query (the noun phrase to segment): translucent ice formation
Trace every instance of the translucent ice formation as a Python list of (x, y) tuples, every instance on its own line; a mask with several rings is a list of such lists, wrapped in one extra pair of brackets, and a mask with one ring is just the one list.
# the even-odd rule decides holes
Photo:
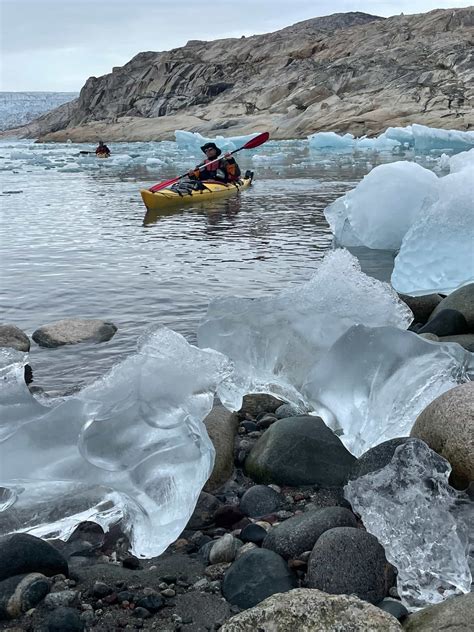
[(231, 373), (232, 365), (223, 355), (211, 350), (201, 350), (190, 345), (178, 333), (162, 328), (140, 340), (138, 352), (114, 367), (108, 374), (76, 395), (48, 406), (36, 401), (23, 382), (23, 359), (14, 351), (3, 352), (2, 370), (3, 386), (0, 396), (2, 427), (0, 453), (0, 534), (23, 530), (42, 537), (67, 537), (80, 521), (91, 519), (106, 528), (121, 519), (135, 555), (148, 557), (160, 554), (182, 531), (194, 508), (199, 492), (213, 469), (214, 451), (202, 421), (211, 409), (216, 385)]
[(357, 245), (356, 240), (370, 248), (395, 250), (399, 248), (405, 234), (416, 218), (423, 207), (432, 203), (437, 197), (438, 178), (434, 173), (413, 162), (401, 161), (375, 167), (356, 187), (325, 210), (325, 214), (332, 231), (339, 242), (344, 245)]
[(332, 429), (342, 431), (341, 438), (347, 449), (357, 457), (370, 448), (392, 438), (408, 435), (417, 417), (428, 404), (441, 394), (459, 384), (470, 380), (467, 373), (474, 370), (474, 354), (470, 353), (457, 344), (430, 342), (411, 332), (391, 327), (368, 327), (358, 325), (352, 327), (335, 342), (330, 349), (315, 362), (302, 391), (311, 408), (315, 410)]
[(179, 130), (175, 130), (175, 134), (176, 142), (179, 148), (189, 150), (200, 153), (200, 147), (208, 142), (214, 142), (224, 151), (232, 151), (242, 146), (251, 139), (258, 135), (258, 133), (249, 134), (249, 135), (229, 137), (218, 136), (214, 138), (207, 138), (196, 132), (191, 132)]
[(345, 488), (345, 495), (355, 511), (361, 516), (366, 529), (376, 537), (384, 547), (387, 559), (398, 569), (398, 591), (405, 605), (412, 610), (431, 604), (438, 603), (454, 595), (469, 592), (471, 587), (471, 575), (468, 558), (469, 532), (474, 520), (473, 504), (464, 493), (457, 492), (449, 486), (448, 479), (451, 469), (448, 462), (430, 449), (424, 442), (414, 439), (397, 448), (391, 462), (384, 468), (349, 482)]
[(453, 164), (455, 172), (440, 179), (438, 189), (439, 198), (434, 204), (421, 211), (417, 219), (403, 238), (400, 250), (396, 258), (391, 280), (393, 286), (397, 291), (415, 296), (433, 293), (443, 293), (448, 294), (458, 287), (474, 281), (474, 257), (473, 253), (474, 235), (474, 181), (468, 158), (459, 158)]
[(354, 324), (363, 323), (372, 326), (390, 325), (406, 329), (412, 320), (412, 313), (389, 286), (362, 273), (358, 261), (346, 250), (337, 250), (326, 255), (313, 277), (299, 287), (287, 289), (278, 295), (260, 299), (228, 298), (217, 299), (210, 303), (207, 314), (198, 330), (198, 343), (201, 348), (213, 348), (225, 354), (235, 362), (234, 389), (223, 383), (217, 389), (222, 402), (231, 409), (239, 410), (241, 395), (250, 392), (269, 392), (300, 405), (305, 405), (305, 398), (301, 396), (301, 388), (310, 370), (320, 355)]
[(318, 132), (309, 136), (308, 137), (309, 144), (312, 149), (319, 150), (327, 149), (343, 151), (362, 150), (390, 151), (395, 148), (400, 147), (400, 143), (396, 140), (390, 139), (382, 135), (378, 137), (372, 138), (363, 137), (359, 138), (355, 138), (352, 134), (348, 133), (343, 135), (339, 135), (333, 132)]

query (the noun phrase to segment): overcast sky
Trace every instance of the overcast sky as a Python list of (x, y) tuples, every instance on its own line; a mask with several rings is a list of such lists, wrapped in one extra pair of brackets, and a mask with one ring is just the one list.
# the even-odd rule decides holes
[[(436, 0), (403, 0), (391, 1), (363, 0), (359, 2), (347, 0), (222, 0), (203, 1), (192, 0), (0, 0), (1, 55), (0, 91), (79, 91), (89, 76), (98, 76), (110, 72), (113, 66), (123, 65), (140, 51), (162, 51), (184, 45), (190, 39), (208, 40), (270, 32), (306, 19), (337, 12), (360, 11), (382, 16), (425, 12), (433, 9), (469, 6), (472, 2)], [(206, 19), (206, 11), (210, 8), (213, 17)]]

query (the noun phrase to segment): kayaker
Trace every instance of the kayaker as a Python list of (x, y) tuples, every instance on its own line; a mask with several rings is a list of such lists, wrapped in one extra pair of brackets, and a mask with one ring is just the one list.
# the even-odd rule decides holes
[(238, 180), (241, 174), (240, 168), (234, 158), (227, 152), (219, 161), (214, 163), (209, 169), (208, 167), (200, 168), (214, 161), (221, 155), (222, 151), (214, 142), (208, 142), (200, 148), (205, 153), (206, 157), (205, 161), (193, 169), (188, 172), (189, 178), (193, 180), (215, 180), (225, 182), (234, 182)]
[(109, 157), (111, 153), (109, 148), (102, 142), (104, 141), (99, 141), (99, 144), (95, 151), (96, 155), (98, 156), (102, 156)]

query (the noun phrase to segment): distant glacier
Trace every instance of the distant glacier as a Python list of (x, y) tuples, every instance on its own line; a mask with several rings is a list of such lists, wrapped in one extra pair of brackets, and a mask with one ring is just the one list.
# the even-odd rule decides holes
[(71, 101), (78, 96), (78, 92), (0, 92), (0, 130), (5, 130), (23, 125), (67, 102)]

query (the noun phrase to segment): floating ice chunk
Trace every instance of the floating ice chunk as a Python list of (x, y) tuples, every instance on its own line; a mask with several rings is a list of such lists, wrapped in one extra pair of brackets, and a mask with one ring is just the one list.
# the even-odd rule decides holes
[(379, 136), (374, 138), (370, 138), (364, 137), (356, 139), (355, 146), (356, 150), (369, 149), (379, 151), (390, 151), (400, 147), (400, 143), (396, 140), (387, 138), (383, 134)]
[(397, 448), (391, 462), (384, 468), (349, 482), (345, 488), (345, 495), (352, 507), (361, 517), (366, 529), (376, 537), (384, 547), (387, 559), (398, 569), (397, 585), (400, 596), (405, 605), (412, 610), (440, 602), (457, 594), (471, 592), (471, 575), (468, 556), (469, 532), (474, 520), (473, 504), (465, 493), (457, 492), (449, 486), (448, 479), (451, 469), (450, 464), (420, 440), (412, 439)]
[(434, 173), (413, 162), (400, 161), (392, 163), (380, 165), (372, 170), (354, 189), (346, 194), (347, 216), (356, 236), (369, 248), (395, 250), (400, 247), (403, 237), (423, 207), (436, 199), (438, 179)]
[(355, 138), (352, 134), (348, 133), (342, 136), (333, 132), (318, 132), (308, 136), (309, 146), (314, 149), (326, 149), (349, 150), (353, 150)]
[(228, 137), (218, 136), (214, 138), (207, 138), (196, 132), (191, 132), (179, 130), (174, 131), (176, 142), (179, 148), (197, 152), (200, 152), (200, 147), (208, 142), (215, 142), (217, 146), (224, 151), (232, 151), (241, 147), (254, 137), (258, 136), (258, 133), (248, 134), (250, 135)]
[(257, 154), (252, 157), (252, 161), (256, 164), (263, 164), (270, 163), (281, 162), (287, 159), (289, 155), (283, 152), (277, 152), (268, 155), (266, 154)]
[[(74, 396), (48, 407), (37, 402), (25, 388), (21, 361), (12, 357), (13, 365), (2, 370), (7, 371), (0, 402), (1, 418), (7, 420), (0, 448), (0, 487), (5, 488), (5, 501), (0, 503), (0, 534), (24, 530), (45, 537), (67, 537), (79, 522), (86, 519), (96, 521), (105, 528), (121, 519), (135, 555), (146, 557), (158, 555), (181, 533), (194, 508), (199, 492), (213, 469), (214, 450), (202, 421), (211, 409), (216, 385), (231, 373), (232, 367), (228, 359), (213, 350), (202, 350), (190, 345), (177, 333), (163, 328), (141, 339), (138, 352), (117, 365), (104, 377)], [(15, 416), (17, 402), (19, 414)]]
[(439, 199), (432, 205), (421, 213), (404, 237), (400, 250), (396, 258), (391, 280), (392, 284), (399, 292), (415, 296), (436, 293), (448, 294), (458, 287), (474, 281), (474, 257), (473, 253), (474, 235), (474, 182), (471, 171), (468, 167), (439, 179)]
[(474, 131), (468, 131), (450, 130), (431, 128), (423, 125), (413, 124), (411, 128), (414, 140), (414, 146), (416, 150), (424, 152), (435, 150), (440, 150), (449, 149), (457, 151), (463, 151), (474, 147)]
[[(149, 168), (154, 168), (158, 166), (161, 166), (166, 164), (166, 162), (158, 158), (154, 157), (148, 157), (145, 162), (146, 166)], [(134, 159), (137, 161), (140, 159)]]
[(414, 333), (391, 327), (378, 327), (374, 328), (358, 325), (351, 328), (337, 340), (331, 348), (315, 363), (302, 390), (307, 401), (331, 428), (344, 431), (340, 437), (348, 450), (358, 457), (370, 448), (392, 438), (409, 435), (416, 418), (428, 404), (441, 394), (459, 384), (469, 381), (468, 371), (474, 371), (474, 355), (453, 343), (434, 343), (426, 340)]
[(372, 326), (390, 325), (406, 329), (412, 320), (412, 314), (389, 285), (362, 274), (358, 260), (345, 250), (336, 250), (326, 255), (312, 278), (297, 288), (290, 288), (277, 295), (259, 299), (223, 298), (212, 301), (204, 318), (198, 329), (198, 343), (201, 348), (213, 348), (227, 355), (235, 364), (234, 386), (222, 382), (217, 389), (222, 402), (231, 409), (239, 410), (242, 394), (250, 392), (269, 392), (300, 405), (306, 405), (300, 391), (308, 373), (320, 354), (330, 347), (336, 339), (354, 324), (363, 323)]
[(347, 216), (348, 214), (348, 205), (347, 196), (345, 195), (336, 200), (330, 205), (324, 209), (324, 214), (332, 232), (336, 239), (339, 245), (351, 247), (364, 245), (356, 235)]
[[(449, 165), (450, 173), (456, 173), (465, 169), (474, 169), (474, 148), (466, 152), (462, 152), (453, 156), (449, 160)], [(471, 171), (471, 175), (474, 174), (474, 171)]]

